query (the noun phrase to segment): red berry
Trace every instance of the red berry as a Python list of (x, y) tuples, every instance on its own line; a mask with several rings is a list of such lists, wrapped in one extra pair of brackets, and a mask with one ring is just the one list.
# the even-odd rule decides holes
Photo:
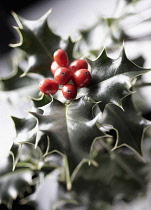
[(60, 85), (65, 85), (70, 81), (71, 77), (71, 72), (69, 68), (63, 67), (58, 68), (55, 72), (54, 77), (54, 78), (56, 82)]
[(79, 69), (81, 70), (77, 70), (72, 76), (72, 80), (74, 85), (78, 87), (84, 87), (88, 85), (91, 81), (92, 77), (91, 78), (91, 73), (86, 69)]
[(53, 61), (50, 67), (50, 69), (52, 73), (53, 74), (54, 74), (56, 70), (60, 67), (55, 61)]
[(88, 65), (87, 61), (79, 59), (75, 60), (69, 65), (70, 70), (71, 68), (72, 73), (73, 73), (78, 70), (81, 69), (88, 69)]
[(46, 95), (52, 95), (56, 93), (58, 91), (59, 87), (56, 81), (55, 81), (51, 79), (44, 79), (39, 83), (39, 87), (40, 91)]
[(56, 61), (57, 64), (62, 67), (67, 67), (68, 63), (68, 57), (67, 53), (63, 50), (61, 49), (57, 49), (59, 50), (55, 51), (53, 55), (54, 61)]
[(68, 100), (71, 100), (75, 98), (77, 94), (77, 87), (76, 86), (71, 84), (66, 84), (68, 85), (64, 85), (62, 89), (63, 96)]

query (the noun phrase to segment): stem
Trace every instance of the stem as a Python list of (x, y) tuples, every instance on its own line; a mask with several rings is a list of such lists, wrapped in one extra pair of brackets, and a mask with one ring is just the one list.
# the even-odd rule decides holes
[(88, 163), (89, 167), (92, 163), (93, 166), (98, 167), (98, 164), (95, 160), (83, 159), (78, 165), (73, 172), (71, 176), (71, 181), (73, 182), (75, 178), (82, 166), (86, 163)]
[(67, 156), (64, 156), (65, 172), (66, 176), (66, 178), (67, 190), (71, 190), (72, 186), (70, 174), (69, 169), (68, 161)]
[(75, 178), (75, 177), (82, 166), (83, 164), (88, 162), (88, 160), (84, 159), (78, 164), (78, 165), (73, 172), (71, 176), (71, 178), (72, 182)]
[(62, 156), (63, 158), (64, 166), (65, 170), (66, 184), (68, 192), (70, 189), (71, 191), (72, 185), (72, 184), (71, 180), (69, 167), (68, 160), (67, 156), (61, 152), (58, 151), (58, 150), (54, 150), (48, 153), (43, 156), (44, 157), (53, 153), (56, 153)]

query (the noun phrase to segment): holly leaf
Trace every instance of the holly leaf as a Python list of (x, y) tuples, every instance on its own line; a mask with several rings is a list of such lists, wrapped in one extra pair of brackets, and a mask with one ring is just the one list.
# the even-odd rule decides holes
[[(22, 145), (22, 144), (27, 142), (31, 144), (33, 143), (33, 144), (35, 143), (37, 138), (41, 138), (42, 137), (41, 133), (38, 132), (37, 128), (37, 124), (36, 119), (35, 119), (30, 115), (30, 116), (28, 115), (24, 118), (22, 118), (12, 117), (14, 124), (16, 132), (16, 135), (14, 139), (14, 143), (12, 146), (11, 150), (13, 157), (14, 161), (13, 165), (13, 169), (15, 169), (16, 166), (22, 157), (24, 157), (24, 153), (22, 148), (24, 148)], [(27, 158), (31, 158), (28, 153), (27, 157), (28, 156)], [(26, 150), (27, 152), (27, 149)], [(34, 155), (34, 152), (33, 153)], [(21, 157), (20, 156), (21, 154)]]
[[(12, 152), (15, 156), (15, 166), (18, 161), (16, 157), (17, 156), (18, 156), (17, 154), (21, 152), (21, 148), (18, 146), (25, 143), (35, 144), (35, 148), (37, 147), (38, 143), (40, 144), (40, 148), (43, 154), (44, 154), (49, 146), (48, 143), (47, 137), (40, 131), (39, 130), (37, 125), (37, 121), (34, 116), (28, 113), (24, 118), (20, 118), (12, 116), (12, 120), (13, 120), (16, 132), (16, 135), (14, 139), (15, 144), (13, 146), (11, 150), (12, 150)], [(33, 105), (31, 109), (29, 109), (38, 113), (43, 113), (43, 111), (39, 109), (38, 108), (38, 107), (46, 104), (52, 100), (44, 95), (42, 98), (36, 99), (33, 100)], [(15, 150), (13, 149), (16, 148)], [(41, 143), (42, 141), (42, 145)]]
[(15, 141), (16, 143), (27, 142), (33, 142), (35, 140), (37, 132), (38, 132), (37, 127), (37, 123), (36, 119), (32, 116), (30, 115), (26, 115), (28, 116), (22, 119), (16, 117), (12, 117), (13, 120), (15, 125), (17, 135), (16, 136)]
[(141, 114), (136, 111), (133, 105), (131, 98), (131, 96), (129, 96), (123, 99), (123, 107), (124, 111), (117, 106), (113, 104), (108, 104), (105, 109), (102, 116), (99, 115), (98, 121), (100, 125), (104, 126), (107, 125), (111, 125), (112, 128), (116, 130), (117, 134), (116, 144), (115, 145), (113, 149), (115, 149), (122, 146), (126, 146), (133, 150), (137, 153), (142, 156), (142, 142), (144, 135), (145, 130), (151, 125), (151, 122), (142, 117)]
[(51, 150), (57, 150), (69, 156), (75, 157), (79, 161), (85, 157), (89, 157), (91, 147), (92, 143), (95, 138), (100, 138), (105, 135), (97, 128), (96, 122), (96, 117), (93, 116), (93, 106), (96, 104), (83, 97), (78, 100), (72, 102), (68, 105), (61, 102), (54, 98), (53, 97), (53, 101), (40, 108), (43, 110), (43, 114), (39, 114), (34, 112), (29, 112), (37, 118), (39, 130), (49, 136), (50, 140), (50, 144)]
[(51, 74), (49, 70), (51, 62), (52, 62), (52, 53), (57, 50), (60, 46), (60, 42), (61, 38), (53, 33), (51, 29), (49, 27), (47, 22), (47, 18), (51, 11), (52, 10), (50, 10), (45, 14), (39, 19), (34, 21), (28, 20), (25, 19), (19, 16), (17, 16), (14, 12), (13, 15), (20, 28), (16, 28), (20, 36), (20, 42), (16, 44), (11, 44), (12, 47), (18, 47), (25, 51), (27, 53), (28, 59), (28, 67), (26, 73), (29, 72), (40, 72), (43, 74), (47, 74), (48, 71)]
[(122, 107), (122, 99), (132, 93), (133, 92), (129, 89), (132, 87), (134, 81), (133, 79), (140, 75), (145, 73), (149, 71), (149, 69), (144, 69), (136, 65), (128, 59), (125, 53), (125, 50), (123, 49), (120, 55), (117, 59), (112, 59), (108, 57), (105, 50), (104, 49), (102, 53), (101, 54), (96, 60), (92, 61), (89, 60), (90, 65), (92, 70), (92, 81), (88, 87), (82, 89), (81, 92), (91, 98), (95, 101), (97, 102), (101, 101), (100, 106), (103, 110), (106, 104), (111, 103), (115, 104), (118, 106)]
[(2, 86), (4, 91), (10, 91), (15, 90), (21, 88), (28, 88), (30, 85), (31, 89), (32, 87), (37, 86), (37, 90), (38, 89), (38, 85), (39, 81), (43, 78), (39, 76), (39, 77), (35, 74), (29, 74), (24, 77), (22, 77), (22, 74), (25, 73), (21, 70), (22, 69), (16, 66), (11, 76), (9, 74), (9, 78), (1, 78), (1, 82), (4, 84)]

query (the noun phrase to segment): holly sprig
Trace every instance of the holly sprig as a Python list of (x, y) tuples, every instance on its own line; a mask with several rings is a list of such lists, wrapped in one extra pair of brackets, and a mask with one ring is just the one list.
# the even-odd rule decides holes
[[(28, 101), (28, 113), (21, 117), (10, 110), (16, 133), (16, 138), (11, 141), (13, 145), (10, 152), (12, 159), (12, 165), (7, 168), (2, 168), (2, 173), (0, 176), (1, 203), (5, 203), (10, 199), (9, 208), (12, 202), (27, 185), (27, 190), (29, 185), (37, 186), (21, 201), (24, 203), (39, 202), (38, 192), (42, 191), (42, 187), (48, 179), (58, 194), (48, 205), (49, 209), (62, 207), (64, 209), (85, 206), (90, 209), (95, 209), (106, 208), (112, 205), (120, 193), (122, 201), (126, 199), (131, 200), (138, 195), (138, 191), (145, 192), (147, 166), (142, 160), (144, 156), (142, 148), (143, 140), (147, 134), (150, 139), (149, 129), (151, 122), (143, 117), (134, 106), (133, 98), (134, 88), (138, 85), (137, 80), (144, 74), (150, 71), (150, 69), (144, 69), (128, 59), (123, 45), (121, 52), (117, 58), (113, 59), (109, 57), (105, 49), (95, 52), (91, 52), (95, 58), (89, 58), (75, 48), (80, 41), (74, 42), (70, 39), (64, 40), (53, 32), (48, 25), (47, 18), (50, 13), (50, 11), (38, 20), (34, 21), (27, 20), (14, 14), (13, 14), (18, 24), (17, 30), (20, 35), (20, 42), (11, 46), (20, 48), (26, 55), (28, 65), (24, 72), (17, 63), (15, 73), (6, 78), (1, 79), (3, 89), (1, 90), (2, 101), (18, 109), (19, 107), (15, 100), (23, 100), (29, 96)], [(79, 88), (77, 97), (73, 97), (70, 101), (62, 96), (61, 90), (58, 89), (57, 93), (42, 95), (39, 90), (39, 82), (45, 78), (53, 80), (54, 75), (50, 70), (53, 60), (53, 54), (57, 49), (62, 49), (68, 54), (69, 62), (71, 63), (78, 59), (87, 61), (91, 74), (92, 79), (88, 85)], [(8, 183), (8, 189), (3, 187)], [(134, 194), (130, 196), (132, 189)], [(64, 47), (60, 44), (64, 42)], [(16, 182), (18, 178), (21, 182)], [(110, 185), (110, 191), (107, 190)], [(86, 199), (82, 198), (84, 194)], [(74, 55), (79, 56), (75, 58)], [(49, 200), (47, 196), (46, 201)]]

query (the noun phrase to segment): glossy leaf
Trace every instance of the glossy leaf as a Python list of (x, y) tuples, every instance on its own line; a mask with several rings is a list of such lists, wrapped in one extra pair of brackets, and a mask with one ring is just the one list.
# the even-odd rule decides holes
[(116, 130), (117, 134), (116, 144), (115, 145), (114, 150), (118, 147), (124, 146), (128, 146), (129, 147), (140, 155), (142, 155), (142, 142), (144, 135), (144, 133), (145, 129), (151, 125), (151, 121), (147, 120), (140, 115), (135, 109), (132, 102), (131, 98), (130, 96), (123, 99), (123, 106), (124, 110), (123, 110), (116, 106), (112, 104), (107, 105), (104, 111), (102, 116), (100, 117), (98, 121), (102, 126), (107, 125), (111, 125), (112, 128)]
[(120, 55), (117, 59), (112, 59), (108, 57), (105, 50), (102, 53), (97, 59), (93, 61), (89, 61), (92, 71), (92, 81), (88, 87), (83, 90), (84, 94), (86, 94), (96, 102), (100, 102), (101, 101), (100, 105), (103, 109), (104, 108), (106, 104), (111, 103), (115, 104), (121, 107), (122, 105), (122, 99), (132, 93), (133, 92), (129, 89), (132, 87), (133, 83), (133, 79), (140, 75), (145, 73), (150, 70), (144, 69), (136, 65), (128, 59), (125, 53), (124, 49), (123, 49)]
[(21, 76), (24, 72), (18, 67), (19, 68), (14, 71), (14, 75), (10, 76), (12, 77), (1, 79), (1, 80), (3, 84), (3, 90), (6, 91), (10, 91), (15, 90), (21, 88), (25, 88), (30, 86), (31, 88), (35, 85), (36, 86), (42, 77), (40, 78), (39, 76), (39, 78), (31, 74), (31, 75), (29, 74), (25, 77), (21, 77)]
[[(35, 118), (35, 117), (28, 113), (24, 118), (12, 117), (15, 126), (16, 132), (16, 136), (14, 139), (15, 144), (13, 146), (11, 150), (12, 150), (13, 154), (14, 154), (14, 148), (16, 148), (15, 150), (18, 154), (18, 150), (21, 153), (19, 146), (19, 144), (23, 144), (29, 142), (27, 143), (35, 144), (34, 148), (35, 147), (36, 148), (40, 140), (41, 142), (42, 140), (42, 145), (40, 141), (40, 149), (42, 150), (43, 154), (46, 152), (48, 145), (48, 141), (46, 136), (41, 132), (39, 130), (37, 126), (37, 121)], [(46, 104), (52, 100), (49, 97), (45, 96), (41, 97), (43, 98), (35, 99), (32, 101), (33, 105), (31, 109), (32, 111), (36, 111), (38, 113), (43, 113), (43, 111), (37, 108), (39, 107), (37, 106), (41, 106)], [(15, 153), (16, 155), (16, 152)]]
[(21, 119), (14, 117), (13, 118), (15, 125), (17, 133), (17, 134), (15, 142), (19, 143), (20, 142), (24, 142), (29, 141), (34, 138), (37, 131), (36, 127), (36, 123), (37, 125), (36, 119), (35, 119), (30, 116), (26, 116), (28, 117), (24, 119)]
[(101, 138), (103, 134), (102, 134), (96, 125), (96, 118), (93, 117), (93, 107), (95, 104), (91, 102), (84, 98), (74, 101), (67, 105), (64, 104), (54, 98), (52, 102), (40, 108), (44, 111), (42, 114), (31, 112), (38, 120), (39, 130), (48, 135), (50, 139), (51, 150), (53, 149), (58, 150), (68, 155), (73, 155), (79, 162), (83, 158), (89, 156), (91, 145), (94, 139), (99, 137)]
[(17, 29), (20, 35), (20, 42), (17, 44), (11, 45), (15, 47), (18, 46), (27, 53), (28, 59), (28, 65), (27, 72), (41, 72), (42, 74), (46, 74), (46, 72), (49, 72), (50, 65), (52, 61), (52, 53), (59, 48), (60, 41), (60, 37), (54, 34), (49, 27), (47, 22), (47, 18), (51, 11), (50, 9), (46, 14), (39, 19), (34, 21), (27, 20), (23, 18), (18, 16), (14, 13), (13, 14), (19, 26)]

